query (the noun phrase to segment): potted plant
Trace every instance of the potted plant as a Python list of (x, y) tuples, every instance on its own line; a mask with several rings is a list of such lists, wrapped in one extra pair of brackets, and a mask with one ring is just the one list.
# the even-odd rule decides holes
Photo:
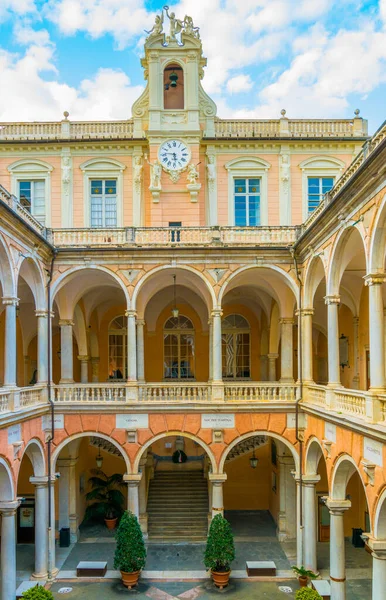
[(300, 587), (306, 587), (309, 579), (314, 579), (318, 577), (318, 575), (311, 570), (307, 570), (304, 566), (299, 567), (295, 566), (292, 566), (292, 569), (294, 572), (298, 577), (298, 579)]
[(29, 589), (22, 594), (23, 599), (30, 600), (54, 600), (54, 597), (51, 591), (46, 589), (42, 585), (38, 584), (37, 585)]
[(137, 584), (140, 572), (145, 565), (146, 559), (146, 550), (141, 529), (137, 518), (131, 511), (125, 511), (122, 516), (116, 532), (116, 547), (114, 559), (114, 569), (120, 570), (123, 584), (130, 589)]
[(230, 524), (221, 514), (217, 514), (212, 520), (209, 531), (205, 552), (204, 561), (206, 568), (211, 570), (211, 574), (215, 585), (221, 589), (228, 585), (231, 569), (231, 563), (235, 557), (235, 552), (233, 536)]
[(100, 520), (103, 518), (108, 529), (114, 529), (118, 519), (122, 515), (125, 498), (120, 488), (125, 488), (122, 474), (114, 474), (109, 476), (99, 469), (91, 469), (92, 476), (88, 481), (91, 486), (91, 491), (86, 494), (86, 500), (93, 503), (87, 506), (85, 513), (85, 521), (92, 520)]
[(322, 597), (317, 591), (307, 587), (302, 587), (296, 592), (295, 596), (295, 600), (322, 600)]

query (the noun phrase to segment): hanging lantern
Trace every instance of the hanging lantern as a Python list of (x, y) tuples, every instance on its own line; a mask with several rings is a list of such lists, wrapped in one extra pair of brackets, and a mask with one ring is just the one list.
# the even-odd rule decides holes
[(256, 468), (259, 461), (257, 457), (256, 459), (255, 452), (255, 451), (253, 448), (252, 458), (251, 456), (249, 463), (250, 461), (250, 467), (254, 469)]
[(173, 307), (171, 312), (174, 319), (178, 319), (179, 313), (179, 309), (177, 308), (176, 301), (176, 275), (173, 275)]
[(96, 464), (98, 469), (101, 469), (103, 462), (103, 457), (101, 455), (100, 450), (100, 446), (99, 444), (99, 449), (98, 454), (96, 458)]

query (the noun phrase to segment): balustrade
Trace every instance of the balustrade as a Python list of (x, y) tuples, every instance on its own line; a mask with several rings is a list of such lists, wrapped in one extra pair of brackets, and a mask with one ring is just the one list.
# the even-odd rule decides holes
[(366, 400), (364, 392), (355, 392), (351, 390), (335, 390), (335, 410), (342, 413), (351, 415), (362, 418), (366, 418)]
[(206, 384), (189, 383), (185, 384), (166, 384), (168, 383), (156, 384), (148, 384), (140, 385), (138, 389), (138, 398), (140, 402), (167, 402), (188, 403), (206, 402), (210, 401), (211, 396), (210, 391), (210, 387)]
[(20, 389), (19, 402), (20, 408), (24, 408), (40, 404), (42, 401), (42, 392), (44, 388), (43, 386), (32, 386), (30, 387), (25, 387)]
[(294, 402), (296, 399), (296, 394), (297, 386), (293, 385), (262, 383), (243, 383), (226, 383), (224, 387), (224, 400), (230, 402)]
[(11, 396), (11, 392), (10, 392), (2, 390), (0, 392), (0, 414), (3, 413), (9, 412), (11, 410), (10, 406)]
[(112, 402), (126, 402), (126, 390), (124, 384), (113, 383), (107, 383), (105, 384), (84, 384), (62, 385), (57, 385), (53, 386), (53, 398), (56, 403), (76, 403), (83, 402), (88, 403), (99, 402), (103, 403)]
[(313, 384), (311, 385), (307, 385), (304, 389), (304, 399), (307, 403), (325, 408), (326, 406), (326, 388), (321, 385)]

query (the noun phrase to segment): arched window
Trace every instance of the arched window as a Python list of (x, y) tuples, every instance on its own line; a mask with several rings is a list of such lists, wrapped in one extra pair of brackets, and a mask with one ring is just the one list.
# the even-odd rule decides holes
[(164, 379), (188, 379), (194, 378), (195, 364), (195, 334), (192, 322), (185, 316), (180, 315), (176, 318), (173, 317), (167, 320), (164, 326)]
[(168, 64), (164, 70), (164, 109), (183, 110), (184, 108), (184, 72), (181, 66), (177, 64)]
[(243, 316), (236, 314), (232, 314), (222, 319), (222, 372), (224, 378), (250, 378), (250, 327), (248, 322)]
[(108, 355), (109, 362), (108, 367), (108, 373), (109, 379), (117, 379), (121, 380), (127, 378), (126, 356), (127, 340), (126, 318), (122, 315), (113, 319), (110, 323), (108, 333), (109, 350)]

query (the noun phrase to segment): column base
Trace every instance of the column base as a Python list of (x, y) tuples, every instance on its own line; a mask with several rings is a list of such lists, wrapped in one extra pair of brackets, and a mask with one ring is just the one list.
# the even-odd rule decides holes
[(55, 567), (52, 571), (51, 576), (50, 578), (48, 575), (47, 573), (47, 580), (49, 581), (53, 581), (55, 579), (59, 572), (59, 569)]
[(73, 384), (75, 383), (73, 379), (61, 379), (59, 382), (59, 384)]
[(48, 578), (48, 572), (44, 572), (46, 573), (34, 573), (31, 575), (31, 579), (36, 580), (47, 580)]

